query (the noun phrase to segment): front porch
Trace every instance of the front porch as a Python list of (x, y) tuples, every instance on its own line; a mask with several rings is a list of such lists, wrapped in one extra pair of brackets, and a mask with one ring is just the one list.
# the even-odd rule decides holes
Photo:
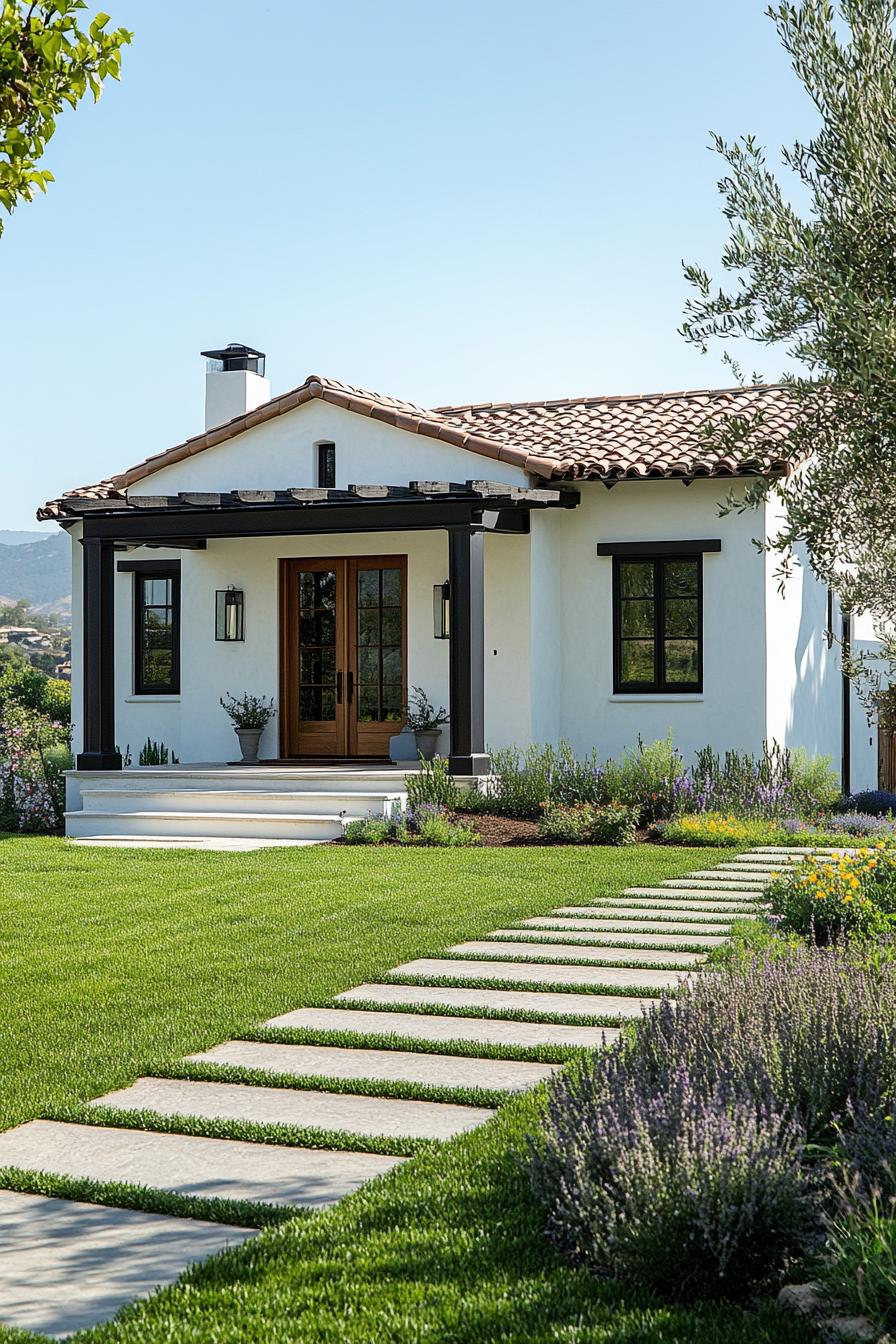
[[(388, 811), (405, 800), (405, 769), (388, 765), (388, 739), (402, 727), (410, 687), (421, 684), (437, 705), (446, 702), (450, 720), (439, 747), (457, 776), (476, 778), (489, 770), (486, 742), (515, 732), (510, 706), (527, 713), (529, 658), (529, 521), (532, 510), (576, 506), (578, 494), (471, 481), (463, 485), (441, 482), (328, 490), (250, 491), (89, 502), (80, 524), (83, 564), (82, 661), (80, 745), (70, 783), (67, 833), (79, 839), (140, 837), (144, 842), (243, 841), (306, 843), (338, 837), (345, 817)], [(140, 651), (138, 584), (161, 577), (170, 604), (178, 603), (170, 657), (178, 663), (176, 693), (146, 693), (133, 670)], [(222, 693), (265, 692), (277, 701), (277, 718), (264, 737), (258, 767), (233, 766), (237, 743), (218, 701)], [(227, 590), (239, 590), (246, 626), (238, 645), (214, 640), (215, 601)], [(136, 757), (146, 739), (176, 752), (181, 766), (122, 768), (125, 747)], [(444, 585), (448, 602), (447, 630), (434, 629), (434, 597)]]

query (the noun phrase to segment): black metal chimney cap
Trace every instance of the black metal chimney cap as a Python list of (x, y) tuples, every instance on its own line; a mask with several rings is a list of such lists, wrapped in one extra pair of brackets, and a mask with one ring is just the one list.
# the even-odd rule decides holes
[(220, 371), (252, 371), (264, 377), (265, 363), (265, 353), (246, 345), (238, 343), (231, 343), (223, 349), (208, 350), (200, 352), (202, 356), (218, 363), (221, 367)]

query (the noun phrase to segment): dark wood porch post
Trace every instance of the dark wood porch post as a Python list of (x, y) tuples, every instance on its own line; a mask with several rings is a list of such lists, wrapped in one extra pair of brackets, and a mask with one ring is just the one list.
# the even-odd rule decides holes
[(85, 536), (82, 540), (83, 553), (83, 664), (84, 686), (82, 751), (77, 758), (76, 765), (79, 770), (119, 770), (123, 761), (115, 745), (114, 668), (115, 653), (114, 632), (114, 541)]
[(484, 774), (490, 771), (490, 759), (485, 753), (484, 686), (484, 540), (482, 531), (468, 525), (448, 530), (449, 552), (449, 589), (450, 599), (449, 655), (450, 771), (456, 774)]

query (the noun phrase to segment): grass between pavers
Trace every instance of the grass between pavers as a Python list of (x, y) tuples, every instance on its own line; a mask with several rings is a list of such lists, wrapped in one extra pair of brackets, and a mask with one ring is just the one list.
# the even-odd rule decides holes
[[(536, 930), (513, 930), (505, 935), (491, 934), (488, 941), (497, 945), (504, 943), (528, 943), (545, 945), (550, 944), (564, 945), (562, 934), (575, 934), (579, 936), (569, 939), (569, 945), (609, 950), (637, 950), (662, 952), (691, 952), (697, 954), (705, 953), (707, 947), (687, 942), (683, 936), (681, 941), (659, 945), (642, 940), (649, 935), (632, 935), (620, 934), (618, 942), (615, 937), (611, 943), (606, 936), (591, 942), (581, 936), (582, 932), (591, 936), (591, 930), (551, 928)], [(665, 969), (681, 969), (677, 965), (657, 967), (650, 963), (638, 961), (637, 965)], [(622, 965), (628, 964), (620, 961), (613, 964)], [(564, 965), (569, 962), (564, 958)], [(602, 964), (591, 962), (586, 964)]]
[[(409, 1157), (438, 1141), (433, 1139), (355, 1133), (312, 1126), (299, 1126), (283, 1123), (262, 1123), (239, 1119), (206, 1117), (180, 1113), (173, 1115), (147, 1108), (135, 1110), (111, 1106), (78, 1105), (59, 1109), (46, 1118), (53, 1120), (96, 1127), (113, 1127), (200, 1137), (229, 1139), (252, 1143), (370, 1153), (388, 1156)], [(278, 1082), (273, 1086), (287, 1086)]]
[[(394, 972), (388, 975), (385, 983), (428, 988), (438, 988), (489, 989), (510, 992), (524, 992), (589, 995), (640, 998), (659, 997), (664, 993), (674, 996), (676, 987), (651, 987), (609, 984), (594, 982), (582, 984), (551, 981), (546, 973), (544, 980), (530, 981), (518, 981), (496, 977), (478, 976), (465, 978), (445, 975), (429, 976)], [(545, 967), (557, 966), (557, 962), (547, 962)], [(637, 969), (646, 969), (641, 965)]]
[(581, 912), (574, 915), (554, 915), (550, 917), (564, 920), (583, 919), (594, 920), (595, 932), (613, 933), (617, 931), (608, 927), (601, 927), (601, 921), (613, 920), (626, 922), (683, 924), (687, 923), (719, 925), (720, 929), (724, 930), (730, 926), (731, 918), (712, 910), (705, 913), (685, 908), (678, 914), (668, 912), (663, 906), (656, 914), (644, 915), (639, 908), (638, 913), (629, 915), (609, 914), (610, 910), (631, 909), (628, 904), (623, 905), (616, 903), (610, 906), (592, 908), (582, 907)]
[[(610, 962), (591, 959), (581, 955), (548, 956), (543, 954), (514, 953), (510, 955), (496, 947), (495, 951), (457, 952), (447, 950), (439, 954), (439, 960), (491, 962), (501, 966), (511, 966), (519, 963), (552, 966), (573, 966), (597, 969), (612, 968), (635, 970), (665, 970), (673, 972), (694, 969), (693, 965), (683, 966), (678, 963), (663, 961), (659, 956), (656, 961), (627, 960), (621, 956)], [(514, 943), (527, 941), (514, 939), (504, 940)], [(670, 949), (646, 949), (660, 951)]]
[(325, 1092), (416, 1101), (443, 1102), (455, 1105), (479, 1107), (497, 1107), (507, 1100), (507, 1092), (480, 1088), (430, 1084), (401, 1080), (332, 1077), (272, 1071), (246, 1066), (214, 1062), (184, 1061), (166, 1068), (156, 1069), (154, 1076), (169, 1079), (228, 1083)]
[(666, 1305), (636, 1291), (597, 1281), (561, 1258), (546, 1242), (524, 1168), (525, 1136), (538, 1123), (539, 1091), (514, 1100), (487, 1125), (416, 1157), (325, 1212), (264, 1231), (250, 1242), (191, 1269), (184, 1282), (127, 1308), (117, 1321), (77, 1335), (79, 1344), (312, 1344), (810, 1344), (811, 1329), (765, 1304), (755, 1313), (715, 1304)]
[(718, 851), (651, 846), (624, 848), (533, 847), (444, 850), (326, 846), (236, 854), (204, 851), (124, 850), (72, 846), (55, 838), (8, 836), (0, 839), (0, 1021), (0, 1128), (95, 1097), (239, 1034), (295, 1007), (326, 1004), (339, 991), (382, 978), (391, 967), (527, 916), (549, 913), (554, 906), (619, 895), (626, 885), (650, 885), (718, 858)]
[(476, 1042), (458, 1038), (445, 1040), (420, 1040), (415, 1037), (369, 1032), (284, 1027), (280, 1028), (261, 1028), (243, 1033), (241, 1039), (260, 1043), (326, 1046), (345, 1048), (406, 1051), (428, 1054), (550, 1064), (567, 1062), (582, 1052), (574, 1047), (542, 1045), (522, 1046)]
[[(361, 1010), (367, 1009), (384, 1012), (412, 1012), (416, 1015), (451, 1016), (459, 1018), (479, 1018), (503, 1021), (525, 1022), (568, 1026), (617, 1027), (622, 1020), (618, 1015), (599, 1014), (583, 1016), (573, 1014), (512, 1009), (481, 1008), (420, 1002), (411, 1004), (383, 1002), (358, 998), (332, 1005)], [(480, 982), (466, 982), (453, 986), (468, 989), (478, 989), (483, 987)], [(539, 991), (540, 987), (525, 985), (526, 990)], [(435, 988), (435, 981), (429, 980), (424, 987)], [(508, 985), (501, 983), (501, 989), (508, 989)]]
[[(7, 1190), (81, 1202), (243, 1227), (261, 1228), (281, 1224), (291, 1219), (312, 1217), (312, 1210), (216, 1197), (190, 1196), (140, 1185), (116, 1182), (105, 1182), (13, 1167), (0, 1167), (0, 1187)], [(0, 1338), (5, 1344), (9, 1335), (18, 1338), (17, 1332), (0, 1327)], [(34, 1342), (35, 1334), (22, 1336)]]

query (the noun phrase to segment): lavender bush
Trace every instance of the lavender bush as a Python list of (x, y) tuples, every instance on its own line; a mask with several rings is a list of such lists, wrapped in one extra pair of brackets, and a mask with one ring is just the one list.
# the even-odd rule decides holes
[(543, 1132), (532, 1144), (532, 1182), (545, 1208), (548, 1232), (569, 1254), (603, 1274), (626, 1278), (665, 1292), (741, 1297), (777, 1275), (821, 1234), (817, 1171), (820, 1148), (839, 1140), (862, 1105), (876, 1115), (884, 1099), (896, 1095), (896, 966), (863, 966), (848, 951), (801, 948), (735, 966), (729, 974), (706, 974), (682, 988), (674, 1004), (667, 998), (649, 1012), (632, 1038), (552, 1081)]
[(817, 815), (821, 809), (832, 804), (838, 796), (837, 782), (828, 758), (811, 758), (801, 752), (791, 752), (774, 744), (764, 743), (760, 756), (728, 750), (723, 758), (708, 746), (698, 751), (687, 789), (682, 790), (680, 802), (682, 811), (733, 813), (740, 817), (774, 819), (790, 816)]
[(749, 1100), (732, 1099), (723, 1088), (702, 1097), (685, 1068), (680, 1068), (663, 1093), (647, 1096), (617, 1057), (600, 1078), (587, 1069), (564, 1076), (552, 1089), (544, 1142), (534, 1151), (534, 1188), (548, 1209), (548, 1235), (572, 1256), (600, 1274), (659, 1292), (665, 1297), (745, 1297), (810, 1246), (817, 1224), (815, 1189), (804, 1159), (805, 1136), (795, 1121), (772, 1111), (761, 1111)]

